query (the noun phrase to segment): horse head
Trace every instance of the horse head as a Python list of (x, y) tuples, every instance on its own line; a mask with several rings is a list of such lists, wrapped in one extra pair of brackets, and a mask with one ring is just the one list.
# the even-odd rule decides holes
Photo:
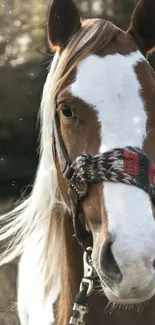
[[(57, 117), (57, 123), (54, 134), (56, 146), (56, 158), (58, 181), (61, 197), (71, 212), (70, 200), (68, 192), (70, 180), (64, 178), (64, 161), (70, 165), (82, 154), (90, 156), (98, 156), (118, 148), (134, 147), (145, 151), (155, 160), (155, 153), (153, 141), (155, 134), (155, 129), (153, 125), (155, 117), (154, 109), (155, 97), (155, 75), (146, 59), (147, 54), (155, 47), (155, 0), (141, 0), (134, 11), (129, 28), (124, 32), (111, 23), (100, 19), (93, 19), (82, 21), (78, 11), (71, 0), (53, 0), (50, 8), (48, 22), (48, 34), (50, 47), (57, 52), (57, 64), (55, 68), (55, 76), (54, 110)], [(89, 185), (89, 190), (80, 203), (80, 222), (89, 232), (92, 236), (93, 254), (94, 265), (100, 278), (103, 289), (108, 299), (114, 302), (126, 304), (137, 303), (150, 299), (155, 293), (155, 231), (154, 208), (149, 194), (137, 186), (122, 184), (124, 183), (112, 181), (95, 182)], [(138, 154), (136, 168), (140, 168), (140, 158)], [(118, 161), (120, 165), (127, 162)], [(75, 202), (73, 198), (73, 206)]]
[[(1, 256), (0, 265), (7, 263), (23, 253), (20, 265), (19, 288), (19, 307), (21, 316), (24, 310), (33, 324), (51, 323), (51, 306), (56, 300), (59, 294), (56, 323), (66, 325), (82, 274), (82, 250), (73, 237), (73, 233), (85, 248), (89, 245), (93, 247), (92, 255), (93, 265), (99, 278), (102, 289), (108, 299), (116, 304), (135, 305), (150, 299), (155, 295), (155, 214), (154, 206), (155, 200), (155, 151), (154, 147), (155, 131), (155, 75), (147, 60), (147, 54), (155, 48), (155, 0), (141, 0), (134, 11), (128, 31), (124, 31), (107, 21), (100, 19), (82, 20), (72, 0), (53, 0), (50, 7), (48, 19), (48, 39), (51, 50), (56, 52), (44, 87), (40, 113), (41, 132), (40, 160), (31, 196), (14, 210), (1, 218), (0, 242), (11, 238), (11, 244)], [(25, 282), (28, 297), (23, 300)], [(99, 325), (104, 322), (101, 310)], [(22, 304), (30, 300), (27, 306)], [(29, 263), (34, 271), (29, 270)], [(36, 285), (32, 285), (34, 279)]]

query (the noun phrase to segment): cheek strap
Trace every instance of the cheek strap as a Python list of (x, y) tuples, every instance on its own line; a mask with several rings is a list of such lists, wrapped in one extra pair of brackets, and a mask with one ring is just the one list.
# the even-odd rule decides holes
[[(56, 148), (55, 148), (57, 152), (60, 166), (62, 172), (64, 176), (66, 175), (71, 165), (71, 161), (70, 160), (65, 146), (64, 143), (63, 139), (61, 134), (60, 123), (59, 117), (57, 112), (56, 111), (55, 118), (55, 142)], [(67, 175), (71, 177), (72, 175)], [(73, 170), (72, 169), (72, 173), (73, 175)], [(67, 178), (66, 176), (65, 178)]]
[[(68, 155), (63, 139), (61, 134), (60, 123), (59, 117), (57, 112), (56, 111), (55, 118), (55, 150), (57, 153), (59, 161), (61, 171), (64, 177), (65, 177), (69, 184), (69, 194), (71, 206), (72, 219), (74, 232), (75, 236), (77, 239), (80, 245), (83, 246), (83, 244), (87, 238), (92, 236), (87, 226), (86, 225), (85, 229), (80, 220), (80, 215), (82, 212), (81, 204), (82, 202), (82, 198), (74, 187), (75, 186), (70, 186), (70, 181), (73, 175), (74, 171), (72, 167), (71, 166), (71, 162)], [(82, 189), (82, 186), (83, 182), (80, 182), (80, 186)]]

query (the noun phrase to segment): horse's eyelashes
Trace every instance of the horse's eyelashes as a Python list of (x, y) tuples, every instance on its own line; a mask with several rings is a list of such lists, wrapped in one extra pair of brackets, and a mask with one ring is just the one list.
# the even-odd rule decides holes
[(75, 115), (72, 109), (69, 105), (65, 104), (63, 104), (62, 109), (63, 116), (67, 119), (71, 119), (75, 118)]

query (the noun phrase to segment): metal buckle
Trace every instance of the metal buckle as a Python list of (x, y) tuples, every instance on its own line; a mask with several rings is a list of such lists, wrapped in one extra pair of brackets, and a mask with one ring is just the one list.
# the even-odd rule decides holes
[(89, 309), (89, 307), (87, 306), (83, 306), (76, 303), (75, 303), (73, 307), (73, 311), (74, 313), (72, 317), (71, 316), (69, 324), (72, 325), (83, 325), (85, 324), (84, 320), (84, 316), (88, 313)]
[(89, 249), (88, 247), (84, 253), (83, 259), (84, 269), (84, 276), (81, 282), (80, 287), (80, 291), (82, 291), (85, 287), (86, 286), (88, 287), (86, 295), (88, 296), (86, 297), (90, 296), (93, 290), (93, 278), (92, 280), (93, 272), (92, 260), (91, 256), (92, 252), (92, 248), (90, 246)]
[[(93, 289), (93, 281), (92, 277), (93, 273), (92, 261), (91, 257), (92, 253), (92, 248), (88, 247), (84, 253), (83, 259), (84, 267), (84, 277), (81, 282), (80, 289), (80, 290), (76, 298), (76, 302), (73, 307), (73, 311), (72, 316), (69, 323), (71, 325), (84, 325), (85, 323), (84, 318), (85, 314), (87, 314), (89, 310), (88, 298), (91, 294)], [(87, 289), (86, 291), (84, 290)]]

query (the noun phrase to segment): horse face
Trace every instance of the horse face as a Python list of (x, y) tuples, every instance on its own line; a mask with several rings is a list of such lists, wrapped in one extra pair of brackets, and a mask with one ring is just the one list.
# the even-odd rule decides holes
[[(119, 30), (111, 42), (104, 48), (96, 49), (79, 62), (74, 70), (69, 75), (58, 94), (57, 99), (57, 111), (59, 115), (62, 136), (69, 156), (72, 161), (83, 152), (93, 155), (115, 148), (130, 146), (145, 148), (154, 159), (155, 157), (151, 140), (155, 133), (155, 129), (148, 133), (148, 128), (151, 124), (153, 108), (155, 84), (153, 73), (144, 56), (155, 44), (155, 36), (151, 28), (144, 29), (144, 21), (155, 26), (155, 17), (152, 17), (152, 12), (155, 8), (154, 0), (150, 1), (145, 0), (140, 2), (134, 13), (130, 27), (127, 34)], [(150, 299), (155, 293), (155, 224), (152, 205), (148, 194), (136, 187), (122, 184), (108, 183), (93, 185), (83, 203), (83, 210), (89, 228), (93, 235), (93, 259), (104, 291), (109, 300), (123, 304), (138, 303)], [(150, 21), (146, 19), (150, 11)]]

